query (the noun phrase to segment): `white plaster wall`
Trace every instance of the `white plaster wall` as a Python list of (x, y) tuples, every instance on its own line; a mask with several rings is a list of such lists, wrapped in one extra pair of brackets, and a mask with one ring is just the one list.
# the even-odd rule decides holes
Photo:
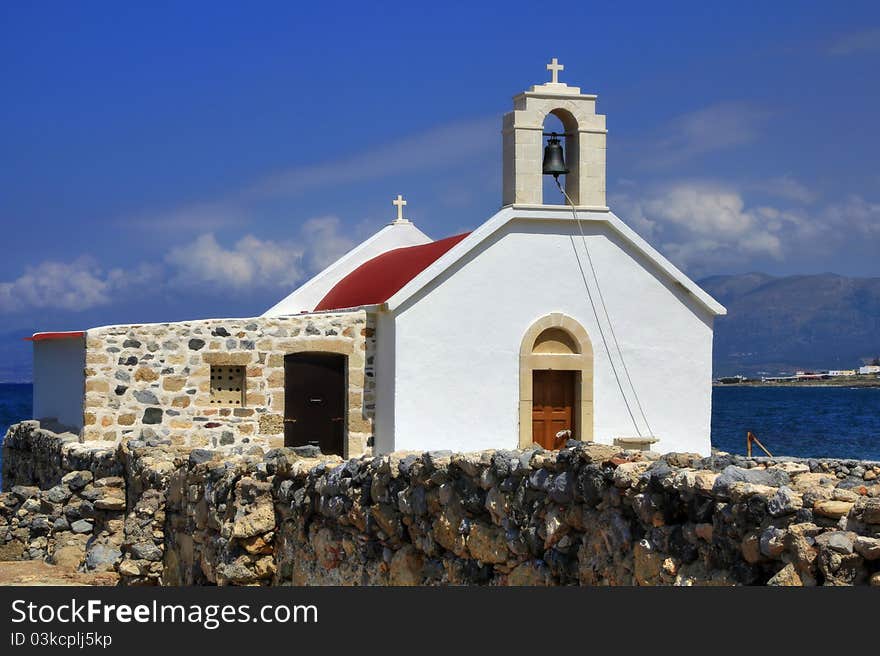
[(389, 224), (364, 242), (360, 244), (297, 289), (263, 314), (264, 318), (296, 314), (303, 312), (311, 312), (337, 282), (365, 262), (381, 254), (394, 249), (428, 243), (433, 241), (411, 223)]
[[(611, 444), (614, 438), (637, 434), (619, 389), (580, 272), (574, 249), (579, 251), (621, 379), (643, 435), (649, 432), (639, 415), (605, 322), (575, 221), (511, 221), (397, 311), (395, 343), (394, 449), (448, 449), (463, 451), (491, 448), (515, 448), (518, 443), (518, 354), (523, 334), (534, 321), (553, 312), (565, 313), (581, 323), (592, 339), (595, 359), (594, 390), (594, 440)], [(712, 316), (705, 308), (613, 233), (604, 223), (584, 223), (586, 238), (620, 346), (654, 435), (660, 439), (654, 450), (710, 452)]]
[(79, 430), (83, 427), (85, 347), (83, 338), (54, 339), (33, 342), (33, 418), (38, 419), (54, 418), (66, 426)]
[(376, 356), (375, 371), (376, 379), (374, 427), (374, 453), (388, 453), (394, 450), (395, 408), (396, 329), (394, 315), (388, 311), (376, 313)]

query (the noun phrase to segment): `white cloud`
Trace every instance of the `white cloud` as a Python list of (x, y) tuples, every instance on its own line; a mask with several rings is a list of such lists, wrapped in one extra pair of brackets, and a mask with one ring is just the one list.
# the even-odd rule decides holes
[[(758, 270), (767, 259), (801, 262), (824, 261), (843, 254), (856, 243), (873, 243), (880, 235), (880, 204), (856, 195), (819, 207), (805, 208), (802, 203), (785, 207), (750, 203), (742, 188), (752, 190), (757, 186), (750, 183), (741, 188), (713, 181), (692, 180), (638, 188), (633, 185), (623, 186), (626, 191), (610, 196), (611, 207), (625, 221), (650, 241), (679, 266), (696, 274), (715, 273), (729, 266), (746, 264)], [(795, 193), (792, 201), (804, 197)]]
[(838, 56), (845, 56), (863, 52), (868, 52), (880, 50), (880, 28), (875, 27), (839, 36), (830, 42), (826, 48), (826, 52), (831, 55)]
[(744, 201), (738, 193), (720, 188), (695, 184), (679, 184), (667, 190), (660, 196), (647, 200), (645, 204), (645, 212), (647, 216), (654, 216), (685, 228), (697, 234), (707, 234), (727, 236), (734, 236), (743, 234), (753, 226), (753, 217), (744, 211)]
[(207, 232), (232, 227), (240, 227), (250, 222), (251, 217), (248, 211), (232, 202), (227, 201), (194, 203), (159, 212), (147, 212), (126, 218), (120, 221), (124, 225), (153, 233), (173, 231), (176, 235), (182, 232)]
[[(814, 230), (816, 224), (797, 212), (766, 206), (749, 206), (740, 191), (717, 183), (698, 181), (688, 181), (648, 190), (638, 199), (630, 192), (612, 197), (612, 208), (620, 208), (622, 218), (639, 231), (656, 241), (662, 251), (683, 268), (696, 271), (717, 271), (719, 267), (747, 258), (764, 258), (783, 259), (786, 253), (786, 243), (789, 238), (802, 239)], [(640, 230), (639, 225), (648, 225), (649, 233)]]
[(213, 233), (202, 234), (191, 243), (172, 249), (165, 259), (172, 272), (170, 285), (216, 289), (279, 288), (290, 288), (302, 281), (306, 275), (326, 266), (352, 247), (352, 241), (341, 234), (341, 222), (335, 215), (310, 219), (302, 224), (299, 241), (283, 241), (263, 240), (253, 235), (246, 235), (227, 248), (220, 244)]
[(291, 290), (309, 275), (329, 264), (353, 246), (353, 242), (344, 233), (344, 226), (336, 216), (325, 216), (304, 221), (297, 241), (264, 240), (248, 233), (229, 246), (223, 245), (212, 232), (203, 233), (191, 241), (171, 249), (162, 264), (143, 263), (127, 268), (104, 269), (91, 257), (81, 257), (71, 262), (45, 261), (29, 268), (15, 280), (0, 283), (0, 313), (15, 313), (49, 308), (77, 311), (113, 303), (136, 294), (151, 295), (184, 288), (191, 292), (224, 293), (229, 290), (268, 289)]
[(175, 273), (170, 282), (171, 286), (230, 288), (238, 290), (251, 287), (261, 287), (269, 285), (292, 285), (303, 276), (301, 266), (302, 248), (292, 244), (263, 241), (251, 235), (247, 235), (238, 240), (230, 249), (219, 244), (213, 233), (206, 233), (199, 236), (191, 243), (172, 249), (165, 259)]
[(748, 185), (748, 189), (753, 189), (781, 199), (789, 200), (804, 204), (808, 204), (813, 202), (817, 199), (817, 194), (806, 186), (788, 175), (784, 175), (754, 182)]
[(880, 203), (873, 203), (856, 194), (848, 197), (842, 202), (829, 207), (825, 213), (829, 224), (842, 231), (850, 231), (863, 237), (880, 237)]
[(305, 222), (301, 228), (302, 241), (305, 246), (305, 260), (306, 268), (312, 271), (319, 271), (333, 262), (356, 245), (350, 237), (342, 234), (340, 220), (334, 216), (326, 216), (311, 219)]
[(0, 308), (5, 312), (13, 312), (27, 308), (59, 307), (65, 309), (89, 308), (109, 302), (109, 286), (102, 273), (94, 261), (88, 258), (80, 258), (72, 263), (48, 261), (36, 266), (28, 267), (22, 275), (14, 281), (0, 283)]
[(710, 152), (728, 149), (755, 141), (771, 112), (766, 109), (747, 102), (737, 101), (726, 101), (678, 116), (663, 128), (663, 133), (652, 143), (640, 146), (639, 163), (645, 168), (664, 168)]
[(272, 196), (293, 196), (315, 188), (376, 180), (395, 174), (455, 167), (474, 155), (490, 152), (498, 146), (498, 117), (493, 116), (438, 126), (421, 133), (392, 141), (380, 147), (314, 165), (302, 166), (279, 172), (253, 184), (241, 195), (246, 198), (256, 198)]
[(71, 262), (46, 261), (37, 265), (28, 267), (21, 276), (11, 282), (0, 282), (0, 311), (10, 313), (47, 308), (58, 308), (68, 310), (83, 310), (110, 303), (116, 294), (129, 291), (142, 284), (148, 284), (156, 278), (158, 272), (156, 266), (143, 264), (130, 271), (115, 269), (105, 272), (93, 258), (83, 256)]

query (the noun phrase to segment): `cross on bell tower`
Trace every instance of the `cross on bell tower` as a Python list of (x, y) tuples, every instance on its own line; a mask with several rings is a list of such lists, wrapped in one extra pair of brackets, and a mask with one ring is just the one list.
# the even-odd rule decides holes
[(396, 199), (391, 202), (397, 209), (397, 217), (392, 223), (392, 225), (397, 224), (404, 224), (411, 222), (403, 216), (403, 207), (407, 205), (407, 201), (403, 199), (402, 195), (398, 194)]
[(550, 63), (546, 65), (546, 69), (551, 72), (551, 84), (558, 84), (558, 73), (563, 70), (564, 70), (564, 66), (558, 63), (557, 57), (552, 58)]

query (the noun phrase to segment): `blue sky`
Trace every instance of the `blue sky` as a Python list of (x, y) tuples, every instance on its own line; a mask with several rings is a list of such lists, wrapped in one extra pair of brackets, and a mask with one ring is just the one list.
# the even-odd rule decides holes
[(877, 276), (880, 235), (880, 84), (880, 10), (872, 2), (795, 3), (557, 3), (555, 13), (540, 3), (43, 3), (0, 5), (0, 208), (4, 246), (0, 266), (0, 344), (40, 329), (75, 329), (97, 324), (259, 314), (320, 267), (394, 217), (390, 201), (399, 192), (409, 199), (408, 214), (428, 235), (439, 237), (472, 228), (488, 218), (500, 205), (500, 120), (515, 94), (546, 79), (545, 63), (555, 55), (566, 67), (560, 79), (599, 96), (598, 110), (609, 118), (608, 187), (610, 207), (693, 277), (756, 270), (779, 274), (832, 271), (848, 275)]

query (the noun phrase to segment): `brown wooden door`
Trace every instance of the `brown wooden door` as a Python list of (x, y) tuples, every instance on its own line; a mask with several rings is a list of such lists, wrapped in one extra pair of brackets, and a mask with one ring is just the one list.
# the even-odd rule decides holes
[(343, 455), (345, 427), (346, 389), (346, 359), (344, 355), (325, 353), (298, 353), (285, 356), (285, 403), (284, 424), (285, 446), (315, 445), (320, 447), (322, 453)]
[(560, 449), (567, 438), (556, 438), (557, 433), (564, 430), (572, 430), (572, 437), (576, 437), (574, 421), (575, 417), (575, 397), (576, 371), (538, 370), (533, 372), (533, 394), (532, 429), (533, 441), (548, 449)]

